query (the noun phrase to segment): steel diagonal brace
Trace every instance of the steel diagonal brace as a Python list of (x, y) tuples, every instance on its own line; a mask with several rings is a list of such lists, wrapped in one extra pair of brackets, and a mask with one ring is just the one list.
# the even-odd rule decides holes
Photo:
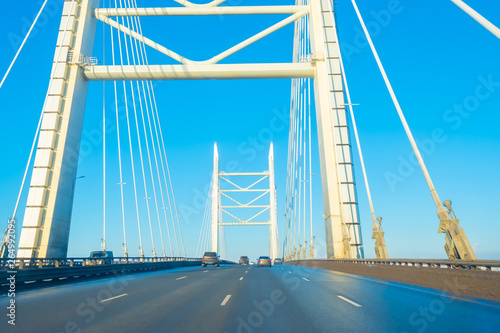
[(222, 192), (221, 193), (221, 194), (229, 199), (234, 202), (241, 206), (243, 206), (242, 204), (229, 196)]
[(263, 193), (251, 201), (246, 204), (245, 206), (249, 206), (250, 205), (256, 201), (270, 192), (271, 191), (267, 191)]
[(231, 216), (237, 220), (242, 223), (246, 223), (248, 221), (244, 221), (230, 213), (224, 209), (221, 208), (221, 212), (222, 211), (226, 213)]
[(241, 187), (234, 183), (222, 176), (218, 176), (222, 179), (226, 181), (232, 185), (236, 187), (241, 190), (243, 190), (245, 189)]
[(243, 222), (246, 223), (247, 223), (254, 219), (256, 217), (260, 215), (266, 211), (270, 209), (270, 207), (268, 207), (264, 209), (247, 220)]
[(96, 18), (101, 21), (137, 40), (168, 56), (169, 57), (183, 64), (186, 64), (192, 61), (186, 58), (181, 56), (175, 52), (166, 48), (165, 47), (138, 33), (111, 19), (108, 17), (103, 15), (96, 11)]
[(208, 60), (197, 63), (215, 64), (242, 49), (265, 37), (274, 32), (306, 15), (310, 12), (307, 11), (301, 11), (279, 22), (257, 34), (238, 44), (214, 57)]
[(106, 11), (96, 10), (95, 15), (97, 19), (111, 26), (137, 40), (168, 56), (169, 57), (183, 64), (215, 64), (224, 59), (250, 45), (274, 32), (308, 14), (309, 10), (302, 10), (262, 31), (212, 58), (204, 61), (195, 61), (188, 59), (140, 34), (111, 19), (107, 16)]
[(252, 184), (245, 189), (250, 189), (257, 184), (268, 177), (268, 175), (267, 175), (263, 177)]

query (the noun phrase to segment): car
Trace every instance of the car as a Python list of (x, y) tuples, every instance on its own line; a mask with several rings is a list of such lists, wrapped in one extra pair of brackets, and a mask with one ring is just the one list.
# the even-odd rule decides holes
[(254, 265), (256, 264), (252, 261), (248, 264), (250, 265)]
[(269, 256), (260, 256), (258, 260), (258, 267), (264, 266), (268, 266), (271, 267), (271, 260)]
[(282, 265), (282, 261), (283, 262), (281, 258), (275, 258), (274, 261), (274, 265)]
[(239, 265), (249, 265), (249, 258), (246, 256), (241, 256), (239, 260)]
[(219, 257), (216, 252), (205, 252), (202, 259), (202, 266), (205, 267), (208, 265), (214, 265), (217, 267), (221, 266), (220, 265), (220, 262)]
[(112, 264), (113, 262), (113, 252), (111, 251), (92, 251), (90, 254), (89, 258), (96, 261), (96, 263), (101, 264)]

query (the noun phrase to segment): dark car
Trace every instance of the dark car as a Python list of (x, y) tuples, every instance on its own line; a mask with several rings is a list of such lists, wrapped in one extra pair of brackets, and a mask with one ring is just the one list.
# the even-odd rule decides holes
[(111, 251), (92, 251), (89, 257), (91, 260), (95, 260), (98, 264), (112, 264), (113, 262), (113, 252)]
[(281, 258), (275, 258), (274, 261), (274, 265), (282, 265), (282, 261), (283, 262)]
[(249, 258), (246, 256), (241, 256), (239, 260), (239, 265), (249, 265)]
[(202, 266), (204, 267), (207, 265), (214, 265), (217, 267), (219, 267), (219, 258), (216, 252), (205, 252), (203, 256), (202, 262)]
[(258, 265), (258, 267), (264, 266), (268, 266), (271, 267), (271, 261), (270, 257), (266, 256), (262, 256), (260, 257), (259, 257), (257, 265)]

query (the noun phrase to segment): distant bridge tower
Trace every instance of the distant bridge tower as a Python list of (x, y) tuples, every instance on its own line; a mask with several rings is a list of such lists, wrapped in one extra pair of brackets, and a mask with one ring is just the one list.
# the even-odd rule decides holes
[[(219, 253), (221, 249), (219, 246), (219, 228), (226, 226), (244, 226), (269, 225), (269, 256), (273, 259), (279, 257), (278, 244), (277, 212), (276, 203), (276, 193), (274, 173), (274, 163), (273, 144), (271, 143), (269, 154), (269, 170), (261, 172), (219, 172), (219, 159), (216, 143), (214, 146), (214, 163), (212, 193), (212, 214), (211, 237), (211, 250)], [(234, 179), (230, 180), (230, 177), (260, 177), (250, 185), (245, 187), (238, 185)], [(236, 199), (230, 193), (252, 193), (256, 195), (249, 202), (245, 203), (240, 203), (241, 199)], [(234, 209), (243, 209), (257, 211), (252, 217), (244, 219), (235, 215)], [(265, 211), (269, 211), (269, 218), (267, 221), (255, 222), (254, 220), (257, 216), (261, 216)], [(233, 218), (236, 222), (224, 222), (222, 216), (226, 214)], [(229, 199), (232, 205), (222, 205), (221, 196)], [(262, 204), (261, 199), (266, 197), (267, 193), (269, 198), (269, 204)], [(268, 179), (268, 186), (264, 187), (257, 187), (257, 185)], [(230, 188), (221, 189), (221, 181), (229, 184)]]

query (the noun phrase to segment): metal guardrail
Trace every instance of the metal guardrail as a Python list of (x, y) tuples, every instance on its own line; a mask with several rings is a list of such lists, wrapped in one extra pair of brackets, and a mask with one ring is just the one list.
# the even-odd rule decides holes
[(476, 260), (472, 261), (460, 260), (432, 259), (304, 259), (300, 260), (287, 261), (288, 263), (300, 261), (306, 261), (310, 262), (317, 261), (326, 262), (349, 263), (372, 265), (390, 265), (416, 267), (449, 268), (456, 269), (470, 269), (487, 270), (491, 271), (493, 268), (500, 269), (500, 260)]
[(0, 270), (25, 269), (29, 268), (31, 269), (38, 268), (77, 267), (94, 266), (98, 265), (127, 264), (154, 263), (181, 261), (201, 261), (201, 258), (171, 257), (125, 257), (103, 258), (75, 257), (73, 258), (15, 258), (11, 259), (7, 258), (0, 258)]
[(134, 273), (175, 268), (195, 266), (201, 266), (201, 259), (195, 258), (181, 258), (177, 257), (159, 258), (127, 258), (122, 257), (113, 259), (112, 263), (104, 263), (103, 260), (97, 260), (86, 258), (70, 258), (32, 259), (10, 259), (10, 265), (15, 260), (16, 266), (9, 266), (9, 259), (1, 259), (0, 276), (0, 295), (5, 293), (10, 288), (13, 290), (19, 290), (29, 286), (35, 286), (52, 282), (65, 280), (70, 281), (76, 279), (84, 279), (88, 278), (92, 279), (98, 276), (117, 276)]

